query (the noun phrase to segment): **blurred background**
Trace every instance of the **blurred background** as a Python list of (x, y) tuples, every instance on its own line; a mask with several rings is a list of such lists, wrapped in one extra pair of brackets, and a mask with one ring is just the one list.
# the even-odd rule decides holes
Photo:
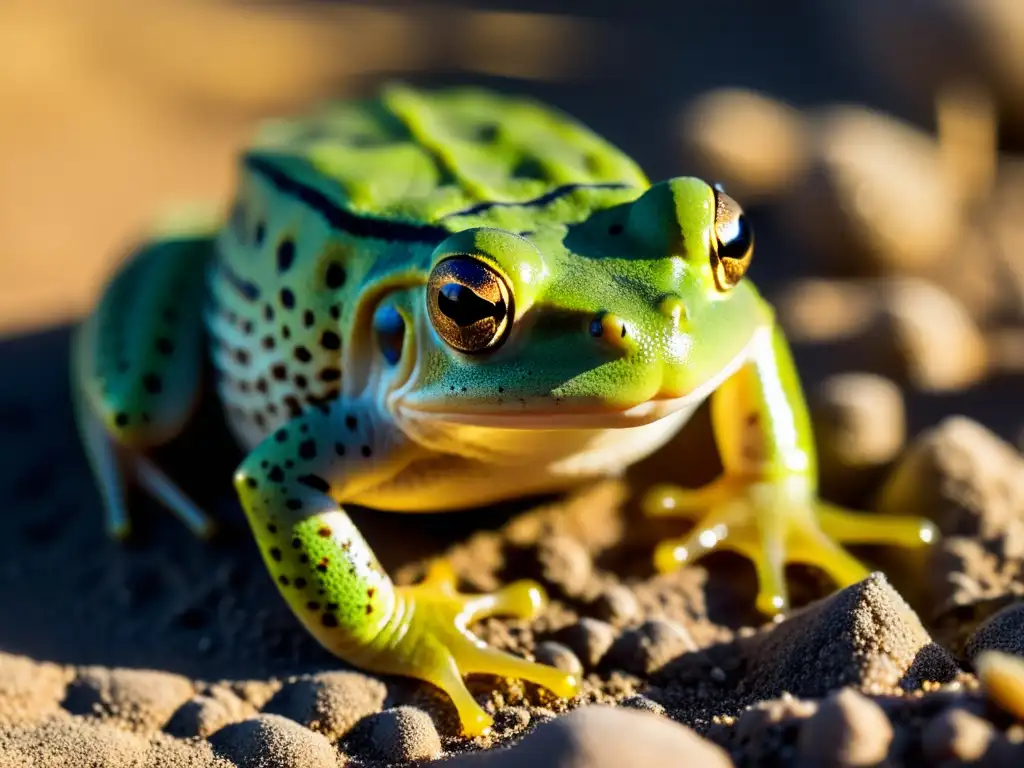
[(230, 0), (4, 0), (0, 5), (0, 336), (17, 336), (70, 321), (87, 310), (124, 251), (158, 214), (186, 201), (224, 201), (232, 188), (234, 154), (263, 116), (300, 111), (316, 99), (367, 93), (379, 82), (396, 78), (423, 85), (474, 83), (539, 97), (579, 117), (639, 160), (652, 178), (693, 173), (720, 180), (752, 213), (760, 242), (752, 274), (778, 304), (783, 323), (798, 344), (843, 343), (845, 364), (882, 373), (922, 391), (951, 392), (1022, 367), (1024, 304), (1024, 166), (1014, 153), (1024, 146), (1024, 4), (1018, 0), (788, 0), (786, 5), (755, 0), (427, 2), (234, 2)]

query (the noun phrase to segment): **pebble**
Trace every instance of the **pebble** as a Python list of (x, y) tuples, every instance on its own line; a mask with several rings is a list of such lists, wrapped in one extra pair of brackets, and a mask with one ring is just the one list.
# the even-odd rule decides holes
[(585, 669), (592, 669), (597, 666), (615, 640), (616, 636), (616, 631), (614, 627), (606, 622), (587, 617), (580, 619), (574, 624), (562, 629), (557, 635), (560, 642), (573, 651)]
[(666, 710), (662, 705), (645, 696), (637, 694), (623, 699), (619, 702), (619, 706), (631, 709), (640, 710), (660, 715), (666, 715)]
[(964, 651), (966, 657), (972, 661), (983, 651), (998, 651), (1024, 657), (1024, 603), (1015, 603), (999, 611), (982, 623), (972, 634), (966, 644)]
[(579, 658), (569, 648), (562, 644), (554, 641), (542, 641), (535, 646), (534, 655), (537, 662), (554, 667), (567, 673), (579, 676), (583, 674), (583, 666)]
[(591, 605), (591, 609), (596, 618), (610, 623), (617, 626), (621, 626), (633, 620), (639, 613), (639, 604), (633, 590), (622, 584), (614, 584), (606, 587), (597, 595)]
[(987, 752), (994, 736), (993, 726), (987, 721), (959, 707), (949, 707), (926, 724), (921, 735), (923, 753), (930, 763), (937, 763), (952, 758), (967, 763), (976, 762)]
[(150, 732), (162, 728), (181, 705), (195, 694), (194, 684), (189, 680), (176, 674), (153, 670), (94, 667), (83, 667), (68, 687), (63, 707), (73, 714), (97, 716), (118, 721), (131, 731)]
[(209, 740), (216, 752), (238, 764), (239, 768), (265, 768), (269, 766), (301, 766), (305, 768), (337, 768), (339, 760), (337, 751), (323, 735), (314, 732), (285, 717), (272, 714), (261, 714), (253, 718), (224, 727), (210, 736)]
[(290, 679), (263, 708), (266, 712), (285, 716), (322, 734), (332, 741), (342, 738), (362, 717), (379, 712), (383, 708), (387, 693), (386, 685), (378, 679), (358, 672), (334, 671)]
[(255, 714), (253, 707), (240, 699), (228, 689), (216, 686), (205, 694), (192, 697), (181, 705), (171, 717), (164, 730), (168, 733), (180, 738), (207, 737), (225, 726), (242, 720)]
[(608, 662), (629, 673), (643, 676), (648, 675), (684, 653), (696, 650), (696, 646), (686, 629), (678, 623), (662, 619), (652, 619), (635, 628), (623, 632), (615, 641), (607, 653)]
[(588, 586), (593, 570), (593, 561), (585, 547), (576, 539), (561, 535), (556, 535), (537, 543), (537, 558), (541, 579), (564, 594), (569, 597), (579, 597)]
[(873, 766), (883, 762), (893, 738), (893, 729), (886, 715), (878, 705), (852, 688), (846, 688), (829, 696), (805, 722), (800, 729), (798, 748), (800, 755), (816, 764), (835, 766)]
[(365, 733), (366, 737), (363, 741), (369, 756), (390, 764), (437, 759), (441, 753), (440, 737), (430, 716), (422, 710), (409, 706), (400, 706), (368, 717), (360, 725), (360, 731)]

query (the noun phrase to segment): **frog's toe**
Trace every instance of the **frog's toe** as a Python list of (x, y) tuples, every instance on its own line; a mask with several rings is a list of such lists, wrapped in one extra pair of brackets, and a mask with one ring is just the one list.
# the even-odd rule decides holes
[(456, 591), (454, 575), (449, 565), (442, 561), (431, 566), (424, 580), (416, 585), (398, 589), (405, 601), (405, 625), (385, 659), (378, 659), (377, 667), (382, 671), (419, 678), (432, 683), (450, 695), (467, 735), (479, 735), (490, 727), (491, 719), (467, 690), (462, 676), (469, 674), (482, 674), (521, 679), (543, 687), (562, 697), (571, 697), (578, 691), (578, 681), (575, 676), (489, 647), (471, 633), (468, 627), (475, 620), (494, 615), (509, 615), (531, 619), (545, 606), (546, 598), (540, 586), (530, 581), (518, 581), (490, 594), (463, 594)]
[(939, 534), (937, 526), (930, 520), (922, 518), (855, 512), (822, 502), (818, 503), (818, 520), (823, 533), (838, 542), (856, 544), (878, 544), (912, 548), (930, 545), (938, 539)]

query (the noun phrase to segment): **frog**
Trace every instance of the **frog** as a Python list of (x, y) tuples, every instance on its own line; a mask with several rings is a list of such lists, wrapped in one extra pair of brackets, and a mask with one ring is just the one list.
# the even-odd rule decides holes
[(665, 447), (706, 399), (723, 472), (704, 488), (682, 488), (667, 478), (642, 497), (646, 515), (690, 518), (692, 525), (653, 549), (656, 571), (678, 569), (720, 549), (738, 552), (755, 564), (758, 609), (773, 616), (789, 609), (784, 567), (794, 561), (818, 567), (840, 587), (862, 580), (869, 572), (844, 544), (926, 547), (937, 535), (929, 520), (844, 509), (819, 498), (813, 429), (793, 357), (771, 307), (747, 276), (754, 249), (753, 229), (745, 210), (721, 187), (690, 176), (651, 183), (635, 161), (575, 118), (535, 100), (471, 86), (429, 90), (393, 83), (368, 96), (324, 102), (297, 116), (264, 120), (237, 158), (237, 186), (229, 204), (156, 226), (117, 269), (74, 334), (71, 369), (76, 422), (101, 498), (107, 532), (119, 540), (131, 534), (127, 487), (141, 486), (200, 538), (212, 535), (216, 523), (152, 460), (152, 451), (176, 438), (192, 419), (209, 373), (228, 428), (244, 453), (232, 482), (268, 574), (302, 627), (341, 661), (373, 673), (412, 677), (435, 685), (450, 699), (465, 735), (485, 734), (494, 720), (465, 687), (468, 673), (522, 680), (565, 699), (581, 690), (579, 676), (487, 645), (470, 630), (475, 621), (498, 614), (533, 621), (549, 602), (540, 583), (519, 579), (489, 593), (462, 592), (448, 560), (437, 558), (415, 585), (395, 585), (348, 514), (346, 505), (403, 513), (473, 509), (516, 498), (557, 492), (621, 471)]

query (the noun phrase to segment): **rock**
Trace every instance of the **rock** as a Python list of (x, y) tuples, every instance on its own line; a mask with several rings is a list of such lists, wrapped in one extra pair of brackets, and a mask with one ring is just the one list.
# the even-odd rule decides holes
[(229, 724), (241, 721), (255, 714), (254, 708), (242, 700), (229, 689), (222, 686), (214, 686), (206, 694), (195, 696), (183, 703), (173, 715), (164, 730), (169, 734), (182, 738), (200, 737), (205, 738)]
[(551, 666), (568, 673), (579, 676), (583, 675), (584, 669), (579, 658), (571, 649), (560, 643), (553, 641), (542, 641), (535, 646), (534, 655), (537, 662)]
[(538, 726), (521, 741), (508, 749), (462, 755), (440, 763), (451, 768), (517, 768), (524, 765), (555, 766), (562, 768), (609, 768), (630, 765), (668, 766), (685, 765), (694, 768), (725, 768), (733, 764), (725, 752), (685, 727), (658, 715), (604, 706), (588, 706)]
[(880, 491), (876, 508), (879, 513), (930, 516), (943, 535), (930, 554), (928, 602), (936, 607), (934, 617), (1010, 593), (1020, 594), (1020, 573), (1024, 563), (1024, 462), (1014, 448), (979, 424), (962, 417), (952, 417), (920, 435), (904, 453)]
[(194, 694), (194, 684), (184, 677), (161, 671), (94, 667), (80, 668), (76, 677), (68, 687), (64, 706), (71, 714), (91, 715), (118, 721), (126, 727), (137, 732), (150, 732), (162, 728), (182, 703)]
[[(954, 679), (960, 670), (952, 657), (929, 637), (918, 617), (879, 572), (795, 613), (771, 629), (712, 650), (731, 665), (722, 680), (721, 687), (734, 692), (739, 706), (778, 697), (785, 692), (801, 698), (823, 698), (838, 687), (853, 686), (865, 692), (887, 692), (918, 689), (925, 681), (945, 682)], [(653, 683), (669, 689), (693, 687), (694, 680), (707, 677), (707, 652), (687, 655), (660, 671)]]
[(714, 724), (708, 736), (727, 749), (737, 762), (750, 765), (760, 765), (772, 762), (784, 764), (795, 762), (795, 745), (802, 723), (817, 710), (818, 702), (797, 699), (784, 693), (780, 698), (757, 702), (743, 710), (732, 725)]
[(422, 710), (409, 706), (392, 708), (366, 718), (359, 726), (364, 753), (375, 759), (385, 761), (388, 765), (413, 761), (433, 760), (441, 755), (440, 737), (430, 716)]
[(849, 498), (862, 492), (880, 478), (878, 473), (899, 454), (904, 442), (906, 426), (903, 398), (898, 387), (888, 379), (872, 374), (854, 372), (834, 375), (826, 379), (818, 390), (811, 406), (819, 457), (821, 481), (826, 498)]
[(240, 768), (265, 768), (272, 765), (293, 765), (305, 768), (337, 768), (339, 761), (338, 753), (326, 738), (284, 717), (271, 714), (261, 714), (256, 717), (222, 728), (208, 739), (217, 753), (237, 763)]
[(995, 734), (992, 724), (960, 707), (950, 707), (929, 721), (923, 729), (921, 739), (924, 756), (930, 764), (937, 764), (950, 759), (955, 759), (964, 763), (975, 763), (987, 752)]
[(591, 609), (596, 618), (610, 623), (616, 626), (621, 626), (633, 620), (639, 614), (639, 605), (633, 590), (622, 584), (614, 584), (604, 588), (591, 603)]
[(557, 635), (558, 639), (567, 647), (572, 650), (586, 669), (593, 669), (599, 664), (604, 655), (612, 645), (616, 636), (616, 630), (608, 623), (595, 619), (583, 617), (574, 624), (562, 629)]
[(736, 89), (718, 89), (700, 97), (688, 108), (683, 121), (683, 137), (701, 175), (722, 182), (730, 195), (746, 204), (775, 193), (792, 182), (805, 168), (811, 147), (802, 115), (796, 109), (758, 93)]
[(803, 725), (800, 730), (798, 749), (801, 756), (815, 765), (828, 766), (874, 766), (884, 761), (893, 737), (893, 729), (886, 715), (878, 705), (853, 689), (846, 688), (829, 696)]
[(973, 660), (979, 679), (989, 699), (1019, 720), (1024, 720), (1024, 659), (996, 651), (983, 651)]
[(696, 646), (686, 629), (678, 623), (661, 619), (652, 619), (636, 628), (623, 632), (607, 652), (606, 659), (609, 664), (630, 673), (643, 676), (649, 675), (682, 654), (696, 650)]
[(936, 141), (930, 136), (895, 118), (861, 107), (841, 106), (826, 108), (809, 119), (817, 144), (809, 170), (787, 191), (780, 210), (791, 231), (801, 238), (811, 253), (829, 253), (829, 261), (842, 275), (868, 276), (920, 274), (946, 256), (962, 230), (964, 216), (956, 190), (946, 180)]
[(382, 711), (387, 694), (387, 689), (384, 683), (378, 679), (358, 672), (337, 671), (319, 673), (289, 680), (263, 708), (265, 712), (282, 715), (302, 724), (334, 741), (342, 737), (363, 717)]
[(773, 303), (777, 310), (779, 322), (791, 343), (805, 343), (828, 342), (850, 338), (862, 333), (874, 320), (882, 309), (878, 291), (868, 282), (811, 278), (791, 281), (776, 297)]
[(1018, 656), (1024, 656), (1024, 602), (1018, 602), (1003, 609), (989, 618), (977, 628), (967, 641), (964, 651), (967, 658), (972, 661), (983, 651), (997, 651)]
[(619, 706), (629, 709), (639, 710), (663, 716), (666, 714), (665, 709), (662, 705), (643, 695), (633, 695), (619, 701)]
[(590, 555), (582, 544), (570, 536), (556, 535), (537, 543), (537, 558), (541, 579), (568, 597), (579, 597), (588, 584), (593, 570), (593, 563)]
[(36, 662), (26, 657), (0, 652), (0, 722), (19, 724), (29, 723), (59, 710), (61, 701), (64, 697), (67, 683), (71, 673), (68, 669), (54, 664)]

